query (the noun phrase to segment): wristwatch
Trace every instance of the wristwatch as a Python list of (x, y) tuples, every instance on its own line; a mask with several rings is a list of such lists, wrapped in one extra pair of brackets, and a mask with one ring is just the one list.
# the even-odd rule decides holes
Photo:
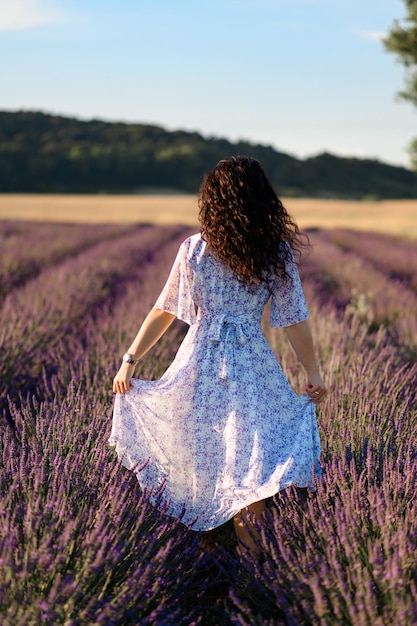
[(125, 353), (122, 358), (122, 361), (131, 364), (136, 365), (139, 361), (140, 360), (135, 360), (132, 354), (129, 353)]

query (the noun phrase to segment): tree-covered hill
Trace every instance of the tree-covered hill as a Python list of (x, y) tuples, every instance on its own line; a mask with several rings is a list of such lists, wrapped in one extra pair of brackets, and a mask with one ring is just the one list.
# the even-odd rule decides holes
[(250, 155), (260, 160), (278, 192), (283, 195), (296, 195), (323, 197), (360, 198), (368, 196), (379, 198), (417, 198), (417, 175), (405, 168), (391, 166), (374, 160), (350, 158), (340, 158), (330, 154), (322, 154), (305, 160), (301, 160), (277, 151), (270, 146), (254, 144), (242, 141), (235, 143), (219, 138), (207, 138), (197, 133), (181, 131), (170, 132), (161, 127), (148, 125), (95, 120), (87, 121), (35, 112), (20, 111), (16, 112), (0, 112), (0, 192), (119, 193), (138, 192), (152, 188), (175, 190), (194, 193), (198, 190), (203, 173), (212, 167), (219, 159), (238, 154)]

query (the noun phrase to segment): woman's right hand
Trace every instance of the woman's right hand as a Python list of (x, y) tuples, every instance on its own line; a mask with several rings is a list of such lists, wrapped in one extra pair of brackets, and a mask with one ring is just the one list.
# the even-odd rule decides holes
[(131, 379), (133, 375), (134, 371), (134, 364), (123, 362), (120, 367), (118, 372), (113, 380), (113, 392), (122, 394), (131, 389), (132, 389)]

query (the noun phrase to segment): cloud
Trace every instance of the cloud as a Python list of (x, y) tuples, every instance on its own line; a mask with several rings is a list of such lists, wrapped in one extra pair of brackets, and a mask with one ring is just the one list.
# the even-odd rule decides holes
[(378, 31), (368, 31), (360, 29), (354, 29), (353, 33), (357, 36), (361, 38), (376, 41), (382, 41), (385, 37), (386, 39), (387, 34), (386, 32)]
[(33, 28), (53, 23), (69, 21), (68, 15), (58, 9), (52, 7), (50, 0), (0, 0), (0, 31), (10, 31)]

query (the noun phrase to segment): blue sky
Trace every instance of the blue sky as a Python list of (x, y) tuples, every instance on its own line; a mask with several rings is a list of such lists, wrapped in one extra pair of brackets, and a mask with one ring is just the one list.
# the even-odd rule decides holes
[(395, 95), (404, 85), (404, 71), (393, 55), (386, 53), (380, 40), (395, 20), (404, 18), (406, 8), (401, 0), (87, 0), (0, 0), (0, 110), (29, 109), (71, 115), (86, 119), (97, 118), (157, 124), (166, 128), (196, 131), (205, 135), (263, 143), (302, 158), (326, 151), (339, 155), (377, 158), (388, 163), (408, 165), (407, 143), (416, 135), (417, 113), (410, 104), (396, 100)]

